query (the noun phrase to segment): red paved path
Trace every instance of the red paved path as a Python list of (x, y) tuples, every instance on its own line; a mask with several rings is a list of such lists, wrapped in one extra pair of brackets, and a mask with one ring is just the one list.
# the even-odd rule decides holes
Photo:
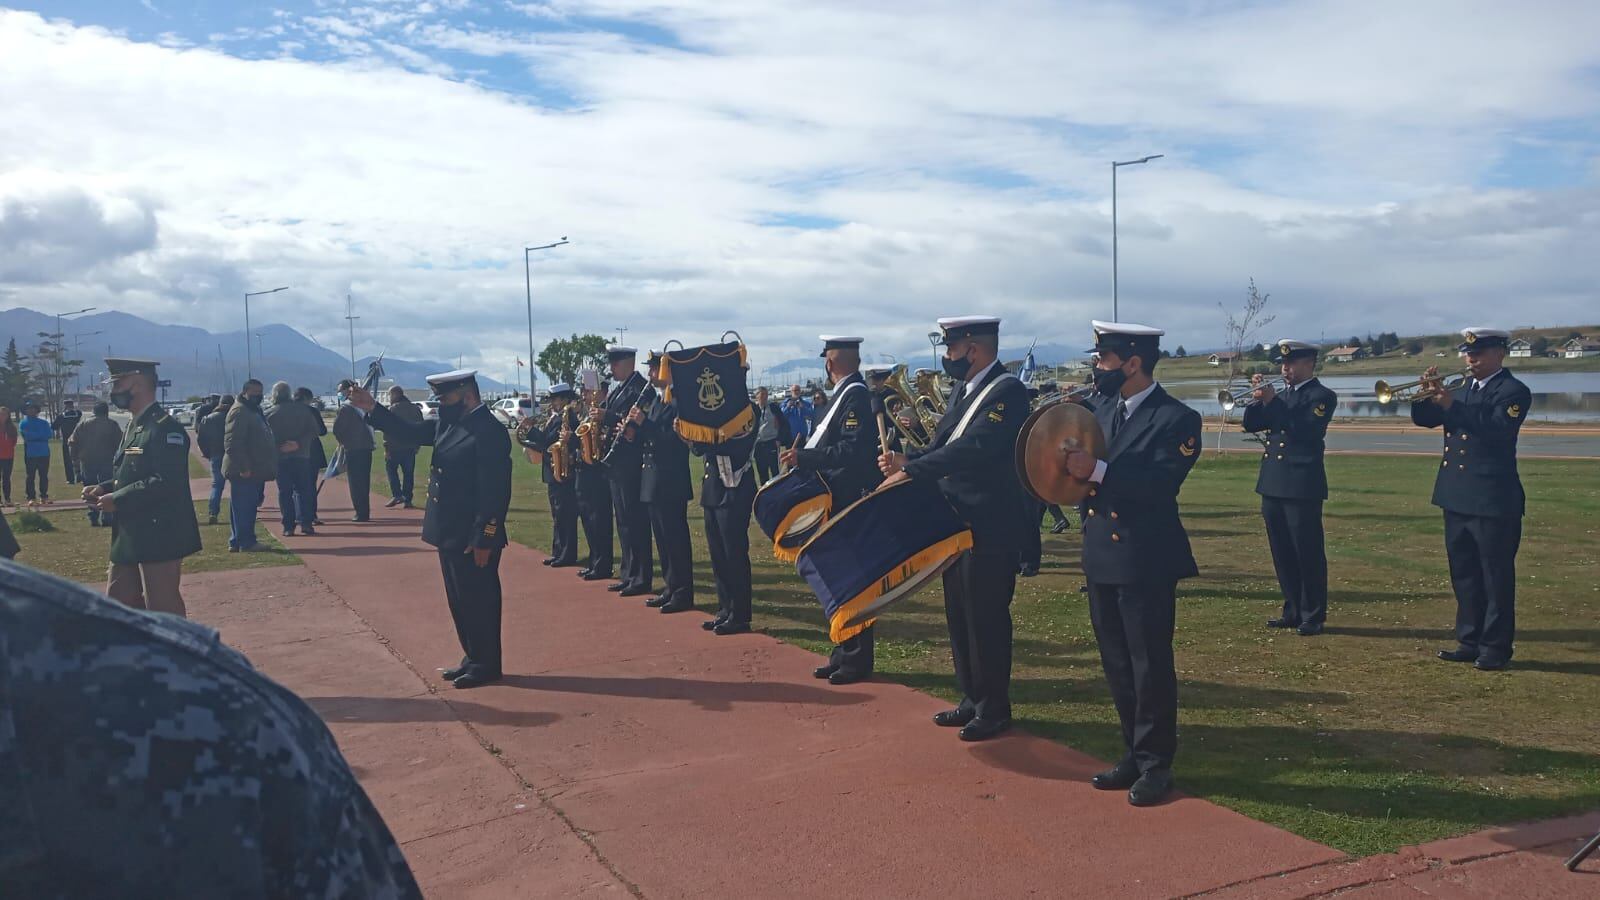
[(436, 672), (460, 657), (442, 598), (436, 557), (417, 540), (420, 513), (375, 509), (372, 523), (351, 525), (338, 484), (323, 492), (328, 525), (317, 538), (289, 539), (307, 568), (196, 576), (187, 583), (192, 616), (215, 625), (265, 671), (305, 697), (325, 716), (432, 897), (513, 897), (1169, 897), (1216, 891), (1227, 897), (1299, 897), (1343, 889), (1359, 896), (1600, 896), (1600, 876), (1562, 872), (1556, 859), (1600, 823), (1600, 816), (1442, 842), (1393, 857), (1343, 862), (1338, 852), (1191, 797), (1142, 812), (1084, 783), (1101, 763), (1051, 742), (1019, 733), (971, 746), (928, 721), (942, 702), (902, 686), (870, 683), (835, 689), (809, 677), (818, 657), (759, 634), (716, 638), (700, 630), (700, 615), (663, 616), (539, 563), (541, 554), (515, 545), (504, 555), (506, 684), (456, 692)]

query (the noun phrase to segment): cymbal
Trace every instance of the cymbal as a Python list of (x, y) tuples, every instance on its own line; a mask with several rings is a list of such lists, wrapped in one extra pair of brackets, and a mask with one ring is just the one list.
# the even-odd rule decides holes
[(1033, 496), (1047, 503), (1078, 504), (1089, 489), (1089, 482), (1075, 478), (1067, 472), (1065, 450), (1082, 449), (1101, 459), (1106, 458), (1106, 442), (1101, 428), (1093, 413), (1079, 403), (1057, 402), (1041, 406), (1030, 415), (1019, 433), (1015, 449), (1015, 463), (1022, 486)]

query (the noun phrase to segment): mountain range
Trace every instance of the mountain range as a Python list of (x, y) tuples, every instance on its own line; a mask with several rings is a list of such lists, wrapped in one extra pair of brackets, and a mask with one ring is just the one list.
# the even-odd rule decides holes
[[(246, 376), (244, 332), (214, 333), (192, 326), (158, 324), (130, 314), (112, 311), (62, 320), (61, 325), (68, 357), (84, 360), (80, 375), (84, 387), (100, 379), (107, 355), (159, 360), (161, 377), (173, 383), (166, 390), (167, 399), (236, 391)], [(333, 393), (339, 380), (350, 375), (350, 359), (317, 343), (288, 325), (272, 324), (256, 329), (260, 336), (252, 367), (253, 374), (268, 384), (280, 380), (308, 388), (321, 395)], [(0, 311), (0, 349), (13, 338), (21, 355), (28, 357), (40, 342), (39, 333), (54, 333), (57, 321), (53, 315), (19, 307)], [(453, 363), (433, 360), (406, 360), (387, 357), (383, 361), (385, 377), (415, 392), (425, 388), (426, 375), (457, 368)], [(480, 375), (479, 382), (486, 394), (509, 391), (511, 386)], [(364, 374), (372, 357), (358, 358), (355, 371)]]

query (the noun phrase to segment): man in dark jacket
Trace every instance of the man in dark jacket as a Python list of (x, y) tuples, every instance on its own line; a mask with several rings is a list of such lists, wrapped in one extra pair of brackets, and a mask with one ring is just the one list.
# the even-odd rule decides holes
[(254, 533), (257, 515), (264, 498), (265, 483), (276, 480), (279, 455), (274, 437), (262, 411), (263, 383), (252, 378), (242, 385), (237, 401), (227, 414), (223, 446), (223, 472), (230, 485), (230, 552), (253, 552), (263, 548)]
[[(372, 458), (375, 445), (372, 429), (368, 427), (364, 413), (346, 401), (341, 405), (335, 419), (333, 430), (334, 436), (344, 451), (348, 486), (354, 512), (352, 522), (366, 522), (370, 520), (370, 498)], [(347, 379), (339, 383), (338, 389), (341, 397), (346, 398), (356, 382)]]
[[(398, 506), (408, 509), (413, 507), (415, 469), (418, 446), (408, 443), (400, 434), (386, 435), (384, 437), (384, 449), (385, 467), (390, 487), (391, 500), (385, 506), (390, 508)], [(392, 385), (388, 392), (388, 409), (397, 417), (410, 424), (420, 424), (423, 420), (421, 408), (407, 398), (401, 385)]]
[(936, 725), (959, 728), (962, 741), (981, 741), (1007, 730), (1012, 722), (1009, 689), (1012, 655), (1012, 621), (1009, 608), (1013, 599), (1023, 536), (1022, 491), (1013, 460), (1017, 435), (1029, 412), (1026, 387), (998, 361), (999, 318), (976, 316), (938, 319), (944, 351), (943, 368), (956, 383), (929, 446), (903, 454), (890, 452), (879, 461), (889, 483), (907, 479), (936, 482), (947, 500), (972, 530), (974, 546), (943, 574), (947, 622), (957, 677), (964, 696), (958, 707), (935, 715)]
[[(803, 448), (786, 448), (780, 455), (780, 464), (823, 475), (832, 492), (832, 511), (835, 516), (879, 485), (884, 478), (877, 465), (881, 450), (872, 393), (861, 374), (859, 349), (862, 337), (822, 335), (822, 356), (828, 379), (834, 384), (832, 397)], [(827, 664), (813, 670), (814, 677), (827, 679), (836, 686), (854, 683), (870, 677), (875, 665), (875, 626), (870, 626), (834, 647)]]
[[(676, 613), (693, 609), (695, 605), (692, 550), (687, 519), (687, 505), (692, 495), (688, 464), (689, 448), (676, 431), (676, 402), (658, 398), (647, 411), (635, 409), (628, 420), (638, 431), (643, 457), (639, 497), (647, 505), (652, 529), (662, 564), (664, 587), (661, 593), (645, 603), (663, 613)], [(659, 393), (666, 385), (659, 373), (659, 355), (652, 352), (648, 369), (651, 382)], [(621, 596), (630, 596), (630, 591), (624, 589)]]
[[(65, 455), (73, 456), (85, 484), (99, 484), (111, 478), (113, 460), (121, 444), (123, 436), (122, 427), (109, 417), (109, 404), (102, 402), (95, 405), (92, 417), (81, 422), (71, 433)], [(95, 504), (87, 504), (87, 515), (92, 527), (112, 524), (114, 513), (103, 513)]]
[(320, 443), (319, 432), (322, 427), (320, 414), (307, 404), (294, 400), (290, 385), (280, 381), (273, 385), (273, 406), (265, 415), (278, 447), (278, 497), (284, 536), (293, 536), (298, 526), (305, 535), (315, 535), (316, 503), (316, 474), (311, 467), (312, 444)]
[(794, 439), (786, 417), (777, 403), (770, 401), (767, 388), (761, 387), (756, 390), (755, 402), (756, 406), (754, 456), (758, 482), (764, 484), (779, 473), (779, 451), (788, 448)]
[(1101, 790), (1127, 790), (1130, 804), (1145, 807), (1161, 801), (1173, 787), (1171, 768), (1177, 745), (1177, 683), (1173, 652), (1176, 582), (1199, 574), (1179, 513), (1178, 492), (1201, 451), (1201, 415), (1168, 394), (1153, 378), (1162, 331), (1148, 326), (1096, 321), (1096, 386), (1101, 399), (1094, 412), (1107, 439), (1106, 460), (1082, 450), (1066, 452), (1068, 473), (1093, 483), (1084, 502), (1082, 566), (1088, 583), (1090, 614), (1108, 683), (1121, 724), (1126, 754), (1112, 769), (1094, 776), (1092, 784)]
[(1285, 389), (1279, 393), (1258, 374), (1253, 377), (1253, 401), (1244, 410), (1242, 426), (1247, 433), (1266, 433), (1256, 491), (1261, 497), (1270, 550), (1284, 602), (1280, 616), (1268, 621), (1269, 628), (1295, 628), (1302, 637), (1321, 634), (1327, 615), (1327, 571), (1322, 510), (1328, 491), (1324, 463), (1325, 437), (1338, 397), (1314, 376), (1318, 347), (1306, 342), (1284, 339), (1276, 347)]
[[(639, 440), (618, 437), (606, 467), (620, 548), (621, 571), (618, 582), (608, 586), (608, 590), (630, 596), (642, 596), (653, 593), (653, 559), (649, 507), (640, 499), (643, 461), (642, 444)], [(613, 386), (603, 406), (595, 406), (590, 413), (590, 422), (610, 434), (616, 434), (639, 402), (649, 385), (644, 376), (636, 371), (637, 348), (623, 345), (608, 345), (607, 352)]]
[[(530, 419), (519, 424), (516, 434), (523, 447), (542, 453), (541, 480), (545, 485), (552, 519), (552, 536), (549, 554), (544, 561), (544, 565), (559, 568), (577, 565), (578, 508), (574, 473), (571, 468), (576, 448), (573, 433), (577, 425), (575, 411), (572, 407), (577, 395), (570, 384), (558, 383), (550, 387), (549, 400), (552, 416), (541, 426)], [(557, 457), (564, 467), (557, 477)]]
[(505, 518), (511, 495), (510, 438), (506, 428), (482, 401), (474, 370), (462, 370), (429, 376), (428, 381), (440, 402), (438, 423), (407, 423), (376, 403), (371, 394), (358, 385), (349, 389), (350, 403), (367, 414), (370, 425), (389, 434), (401, 434), (413, 443), (434, 447), (422, 539), (438, 550), (448, 604), (465, 655), (459, 665), (442, 673), (457, 688), (471, 688), (499, 681), (503, 677), (501, 639), (502, 588), (497, 568), (507, 540)]
[(208, 502), (209, 524), (217, 525), (223, 490), (226, 480), (223, 470), (225, 453), (227, 417), (234, 403), (233, 395), (223, 395), (210, 413), (197, 421), (196, 436), (199, 450), (211, 467), (212, 484)]
[(1488, 328), (1464, 328), (1458, 351), (1464, 355), (1470, 377), (1453, 389), (1445, 389), (1435, 367), (1426, 373), (1432, 395), (1411, 403), (1412, 421), (1421, 427), (1445, 429), (1444, 452), (1431, 499), (1444, 513), (1445, 541), (1453, 589), (1457, 600), (1456, 649), (1438, 651), (1440, 660), (1473, 663), (1478, 670), (1492, 671), (1507, 668), (1512, 657), (1515, 628), (1515, 559), (1520, 546), (1525, 499), (1516, 460), (1518, 437), (1531, 403), (1531, 391), (1502, 365), (1508, 351), (1509, 332)]
[[(74, 400), (63, 400), (61, 413), (52, 421), (51, 426), (59, 438), (64, 451), (75, 429), (82, 421), (82, 413), (75, 408)], [(68, 484), (77, 483), (79, 479), (73, 456), (70, 452), (62, 452), (64, 475)]]

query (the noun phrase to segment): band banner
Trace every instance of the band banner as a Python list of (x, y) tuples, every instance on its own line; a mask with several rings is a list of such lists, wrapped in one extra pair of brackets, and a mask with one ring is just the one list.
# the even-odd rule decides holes
[(662, 358), (660, 375), (670, 385), (670, 395), (676, 406), (676, 430), (685, 440), (705, 444), (720, 444), (740, 435), (753, 424), (754, 410), (749, 400), (746, 383), (747, 367), (746, 350), (741, 341), (728, 342), (666, 352)]

